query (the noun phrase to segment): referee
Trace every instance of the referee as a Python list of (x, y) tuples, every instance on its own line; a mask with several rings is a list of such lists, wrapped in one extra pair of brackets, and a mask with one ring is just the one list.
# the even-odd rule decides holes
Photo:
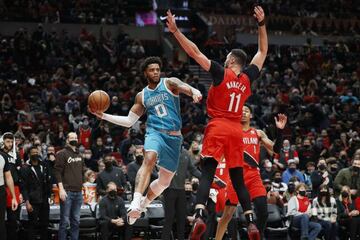
[(17, 209), (18, 205), (15, 194), (14, 186), (14, 182), (11, 174), (9, 165), (8, 160), (8, 155), (0, 150), (0, 235), (2, 239), (6, 239), (5, 215), (6, 207), (6, 196), (5, 183), (6, 183), (11, 193), (12, 197), (11, 207), (14, 212)]

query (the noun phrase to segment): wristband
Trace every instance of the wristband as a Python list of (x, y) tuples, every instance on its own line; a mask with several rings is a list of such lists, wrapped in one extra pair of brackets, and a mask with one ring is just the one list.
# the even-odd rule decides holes
[(258, 22), (258, 26), (261, 27), (259, 26), (264, 26), (265, 24), (265, 19), (261, 20), (263, 21)]

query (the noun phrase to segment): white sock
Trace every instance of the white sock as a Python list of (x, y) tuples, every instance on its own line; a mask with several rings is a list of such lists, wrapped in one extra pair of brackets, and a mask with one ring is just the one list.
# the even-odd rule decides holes
[(152, 201), (153, 200), (148, 199), (147, 195), (144, 200), (141, 205), (142, 205), (143, 208), (147, 208), (150, 204)]
[(134, 192), (134, 194), (133, 199), (131, 204), (135, 204), (133, 205), (138, 206), (140, 205), (141, 198), (143, 195), (139, 192)]

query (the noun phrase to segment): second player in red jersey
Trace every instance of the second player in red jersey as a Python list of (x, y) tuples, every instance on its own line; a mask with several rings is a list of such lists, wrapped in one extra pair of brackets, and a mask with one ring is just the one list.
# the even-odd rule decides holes
[[(282, 141), (282, 136), (281, 131), (277, 131), (275, 144), (271, 141), (263, 131), (250, 127), (250, 120), (252, 116), (250, 107), (245, 105), (242, 109), (243, 112), (241, 122), (243, 130), (242, 140), (244, 151), (244, 177), (245, 185), (249, 192), (251, 200), (254, 202), (257, 218), (257, 226), (261, 234), (262, 239), (267, 217), (267, 206), (266, 197), (267, 193), (262, 181), (259, 170), (260, 154), (260, 144), (262, 143), (264, 146), (271, 154), (280, 150)], [(224, 209), (222, 218), (219, 221), (216, 235), (216, 239), (222, 239), (228, 224), (231, 219), (234, 212), (235, 212), (238, 201), (237, 195), (229, 177), (226, 179), (221, 179), (227, 183), (225, 196), (219, 196), (218, 200), (227, 201), (224, 203), (218, 202), (219, 206), (226, 205)], [(287, 118), (284, 114), (279, 114), (277, 120), (275, 117), (275, 122), (278, 129), (282, 129), (286, 126)], [(228, 169), (227, 165), (224, 171)]]

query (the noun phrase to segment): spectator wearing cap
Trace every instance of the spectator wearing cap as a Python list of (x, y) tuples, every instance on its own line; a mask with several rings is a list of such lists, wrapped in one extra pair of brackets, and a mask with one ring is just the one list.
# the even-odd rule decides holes
[(352, 166), (348, 168), (345, 168), (339, 171), (339, 172), (335, 179), (334, 184), (335, 190), (339, 191), (341, 190), (343, 186), (349, 186), (350, 188), (350, 192), (352, 196), (356, 196), (360, 187), (360, 155), (356, 154), (355, 154), (353, 159)]
[(133, 128), (128, 131), (128, 137), (121, 142), (120, 145), (120, 151), (123, 161), (123, 162), (126, 166), (132, 159), (129, 158), (129, 154), (132, 154), (129, 150), (132, 145), (143, 145), (143, 142), (139, 139), (137, 137), (137, 131)]
[(290, 142), (289, 140), (285, 139), (283, 142), (283, 147), (280, 152), (279, 154), (275, 154), (274, 159), (274, 163), (280, 170), (284, 170), (286, 168), (288, 160), (291, 159), (293, 159), (297, 165), (298, 163), (299, 165), (299, 159), (298, 152), (295, 150), (291, 149)]
[(328, 185), (331, 189), (333, 185), (333, 180), (331, 176), (329, 174), (327, 167), (326, 162), (324, 158), (320, 158), (317, 164), (317, 170), (316, 170), (311, 174), (312, 190), (312, 195), (311, 195), (313, 198), (317, 196), (318, 196), (320, 187), (323, 185)]
[(288, 168), (283, 172), (282, 179), (284, 183), (288, 184), (290, 179), (293, 177), (297, 177), (298, 178), (300, 182), (304, 183), (304, 177), (302, 173), (298, 170), (297, 169), (296, 161), (293, 159), (289, 159), (287, 163), (288, 163)]

